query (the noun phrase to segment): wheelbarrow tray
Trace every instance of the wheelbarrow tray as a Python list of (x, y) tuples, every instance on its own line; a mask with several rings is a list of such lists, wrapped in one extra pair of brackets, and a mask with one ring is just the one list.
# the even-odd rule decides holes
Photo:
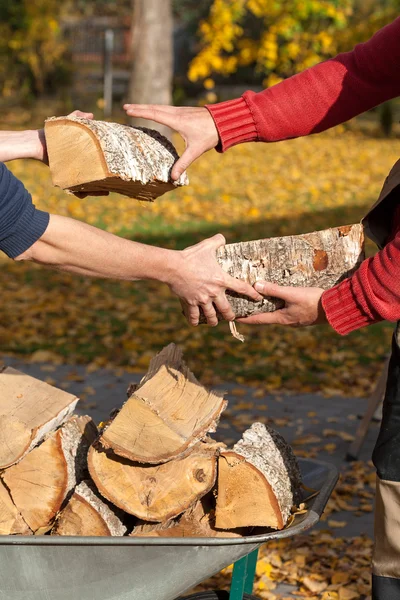
[(297, 517), (289, 527), (283, 530), (239, 538), (169, 538), (31, 536), (0, 536), (0, 600), (7, 600), (129, 600), (171, 600), (248, 554), (270, 540), (293, 536), (304, 532), (316, 524), (337, 481), (338, 473), (334, 466), (310, 459), (299, 459), (303, 482), (306, 486), (319, 491), (318, 495), (311, 500), (307, 512)]

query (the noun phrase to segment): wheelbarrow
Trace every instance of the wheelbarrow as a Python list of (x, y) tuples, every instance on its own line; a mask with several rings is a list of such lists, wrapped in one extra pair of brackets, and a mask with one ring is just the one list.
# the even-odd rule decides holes
[(305, 532), (317, 523), (338, 478), (336, 467), (318, 461), (303, 459), (299, 461), (304, 485), (320, 492), (311, 500), (306, 513), (300, 515), (284, 530), (238, 538), (167, 538), (30, 536), (0, 536), (0, 600), (173, 600), (230, 564), (235, 563), (230, 594), (217, 592), (195, 595), (190, 598), (229, 598), (233, 600), (241, 600), (252, 592), (258, 549), (261, 545), (273, 539), (289, 537)]

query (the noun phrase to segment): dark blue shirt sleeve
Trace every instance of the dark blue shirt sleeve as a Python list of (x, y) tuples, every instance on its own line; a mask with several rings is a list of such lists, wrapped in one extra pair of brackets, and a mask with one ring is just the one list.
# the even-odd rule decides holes
[(44, 233), (49, 223), (49, 214), (35, 208), (31, 196), (25, 188), (21, 181), (12, 174), (3, 163), (0, 163), (0, 250), (11, 258), (15, 258), (32, 246)]

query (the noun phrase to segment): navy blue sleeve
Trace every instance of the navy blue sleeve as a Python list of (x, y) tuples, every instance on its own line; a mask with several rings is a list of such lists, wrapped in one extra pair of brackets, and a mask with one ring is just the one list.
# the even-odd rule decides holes
[(35, 208), (31, 196), (25, 188), (21, 181), (12, 174), (3, 163), (0, 163), (0, 250), (11, 258), (15, 258), (32, 246), (43, 234), (48, 226), (49, 218), (49, 214)]

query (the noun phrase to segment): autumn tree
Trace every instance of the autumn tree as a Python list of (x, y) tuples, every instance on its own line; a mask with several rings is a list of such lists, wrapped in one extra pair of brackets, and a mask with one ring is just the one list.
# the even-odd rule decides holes
[(2, 88), (3, 96), (10, 95), (17, 90), (21, 93), (21, 87), (38, 95), (42, 95), (47, 91), (50, 80), (59, 70), (67, 45), (63, 42), (59, 24), (60, 4), (57, 0), (37, 0), (33, 3), (29, 0), (0, 0), (0, 84)]
[(340, 50), (349, 49), (358, 41), (366, 39), (377, 29), (394, 18), (397, 0), (382, 0), (378, 3), (374, 0), (282, 0), (276, 3), (269, 0), (213, 0), (208, 16), (199, 26), (200, 51), (190, 65), (189, 77), (192, 81), (204, 80), (206, 88), (212, 88), (214, 83), (212, 79), (214, 74), (230, 76), (243, 67), (251, 68), (267, 87), (336, 54)]
[[(171, 0), (133, 0), (132, 5), (133, 12), (132, 25), (132, 66), (129, 90), (129, 101), (140, 104), (172, 104), (173, 52), (173, 24)], [(152, 126), (168, 136), (168, 128), (156, 124)], [(149, 126), (149, 122), (138, 119), (133, 119), (135, 125)]]

